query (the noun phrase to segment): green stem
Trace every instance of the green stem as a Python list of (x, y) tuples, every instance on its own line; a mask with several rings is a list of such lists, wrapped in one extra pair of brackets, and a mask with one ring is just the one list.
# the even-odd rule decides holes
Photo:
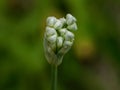
[(52, 90), (57, 90), (57, 66), (53, 65), (52, 66)]

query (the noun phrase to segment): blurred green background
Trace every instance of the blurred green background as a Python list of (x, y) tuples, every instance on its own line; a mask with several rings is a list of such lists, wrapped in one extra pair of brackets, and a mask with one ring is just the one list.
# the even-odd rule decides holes
[(46, 19), (47, 17), (52, 15), (58, 18), (65, 16), (68, 13), (70, 13), (77, 18), (78, 29), (75, 33), (75, 42), (73, 46), (69, 52), (64, 56), (63, 63), (59, 66), (58, 77), (58, 90), (120, 90), (120, 70), (119, 72), (120, 66), (120, 0), (0, 0), (0, 90), (50, 90), (51, 80), (51, 71), (50, 66), (47, 62), (44, 56), (43, 43), (43, 37), (45, 29)]

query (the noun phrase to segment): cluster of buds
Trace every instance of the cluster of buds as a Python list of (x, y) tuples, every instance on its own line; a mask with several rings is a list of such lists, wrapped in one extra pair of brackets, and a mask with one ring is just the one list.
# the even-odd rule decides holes
[(74, 38), (74, 34), (70, 31), (74, 30), (73, 31), (77, 30), (76, 20), (77, 19), (70, 14), (67, 14), (65, 19), (63, 16), (63, 18), (57, 19), (56, 17), (52, 16), (47, 18), (46, 22), (47, 26), (46, 27), (46, 31), (44, 37), (44, 45), (45, 55), (47, 59), (47, 60), (49, 63), (57, 66), (61, 64), (63, 57), (65, 54), (66, 53), (68, 52), (73, 44)]

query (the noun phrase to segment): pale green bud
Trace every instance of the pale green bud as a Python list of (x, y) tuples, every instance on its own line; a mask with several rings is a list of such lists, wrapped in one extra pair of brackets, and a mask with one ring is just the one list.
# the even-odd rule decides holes
[(74, 39), (74, 34), (72, 32), (68, 31), (67, 31), (64, 36), (66, 41), (73, 41)]
[(63, 46), (66, 47), (71, 47), (73, 45), (73, 41), (64, 41)]
[(64, 26), (66, 23), (66, 19), (64, 17), (59, 19), (62, 23)]
[(48, 37), (56, 34), (57, 36), (57, 33), (55, 29), (47, 26), (46, 29), (46, 36)]
[(50, 36), (45, 39), (47, 39), (49, 43), (55, 43), (57, 39), (57, 35), (56, 34), (51, 36)]
[(62, 28), (63, 24), (60, 20), (57, 20), (54, 26), (55, 30), (56, 28), (57, 30)]
[(67, 29), (65, 28), (63, 28), (59, 30), (60, 35), (63, 36), (67, 31)]
[(77, 26), (76, 23), (74, 23), (70, 25), (69, 24), (67, 28), (70, 30), (77, 30)]
[(60, 48), (62, 47), (63, 43), (63, 38), (59, 36), (58, 38), (57, 36), (57, 47)]
[(76, 18), (71, 15), (72, 14), (67, 14), (66, 17), (67, 24), (70, 25), (76, 22)]
[(50, 17), (48, 17), (46, 21), (47, 25), (50, 26), (54, 26), (54, 24), (55, 24), (57, 19), (55, 18), (57, 17), (52, 16)]

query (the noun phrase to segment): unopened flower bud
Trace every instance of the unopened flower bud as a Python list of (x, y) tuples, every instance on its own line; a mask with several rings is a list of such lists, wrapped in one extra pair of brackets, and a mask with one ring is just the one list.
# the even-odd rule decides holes
[(63, 46), (66, 47), (71, 47), (73, 43), (73, 40), (72, 42), (70, 41), (64, 41), (64, 42)]
[(68, 26), (67, 28), (70, 30), (77, 30), (77, 26), (76, 23), (72, 23), (74, 24)]
[(53, 16), (49, 17), (48, 17), (46, 21), (47, 25), (50, 26), (54, 26), (54, 24), (55, 24), (57, 19)]
[(66, 19), (64, 17), (59, 19), (63, 24), (64, 26), (66, 23)]
[(70, 25), (76, 22), (76, 18), (71, 15), (72, 14), (67, 14), (66, 17), (67, 24)]
[(59, 32), (62, 37), (67, 31), (67, 29), (65, 28), (61, 29), (60, 28)]
[(65, 33), (65, 40), (68, 41), (73, 41), (74, 39), (74, 34), (72, 32), (68, 31)]
[(63, 38), (59, 36), (57, 39), (57, 47), (60, 48), (62, 47), (63, 43)]
[(60, 20), (57, 20), (54, 26), (55, 29), (57, 30), (62, 28), (63, 24)]
[(56, 30), (53, 28), (47, 26), (46, 29), (46, 35), (47, 37), (57, 34)]
[(57, 35), (55, 35), (47, 37), (48, 42), (51, 43), (55, 43), (57, 39)]

